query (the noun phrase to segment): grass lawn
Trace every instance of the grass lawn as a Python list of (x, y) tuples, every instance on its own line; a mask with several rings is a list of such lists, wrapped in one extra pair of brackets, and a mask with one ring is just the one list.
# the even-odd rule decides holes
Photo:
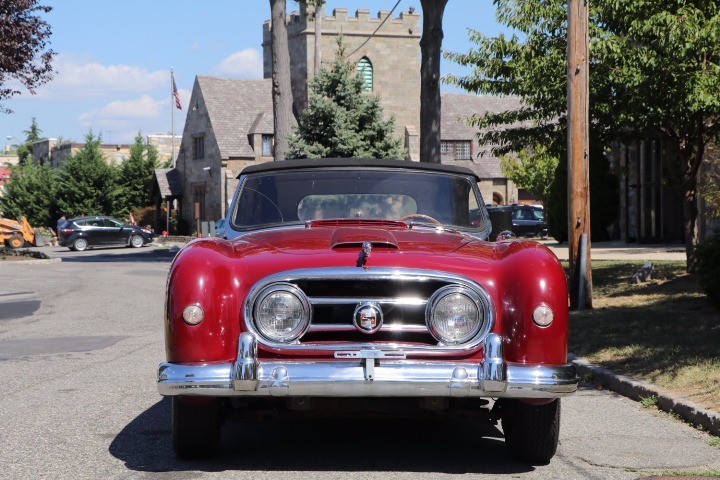
[(685, 262), (653, 262), (656, 272), (654, 280), (638, 285), (631, 284), (630, 277), (644, 264), (618, 261), (593, 261), (593, 310), (571, 313), (570, 351), (595, 363), (611, 369), (676, 391), (687, 398), (716, 412), (720, 412), (720, 310), (710, 305), (696, 281), (685, 273)]

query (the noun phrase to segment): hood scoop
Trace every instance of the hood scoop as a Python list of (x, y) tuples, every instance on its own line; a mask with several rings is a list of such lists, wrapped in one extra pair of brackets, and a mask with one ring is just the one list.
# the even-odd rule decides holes
[(359, 229), (355, 227), (339, 227), (334, 230), (331, 239), (331, 248), (358, 247), (362, 247), (364, 243), (369, 243), (374, 247), (397, 249), (399, 248), (397, 240), (391, 231), (378, 228), (367, 228)]

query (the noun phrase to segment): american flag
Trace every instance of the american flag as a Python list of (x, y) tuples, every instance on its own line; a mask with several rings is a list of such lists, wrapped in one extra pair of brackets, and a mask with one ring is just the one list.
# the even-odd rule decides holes
[(175, 105), (177, 109), (182, 110), (182, 106), (180, 100), (179, 94), (177, 89), (176, 86), (174, 78), (174, 74), (171, 70), (172, 91), (172, 94), (175, 100)]

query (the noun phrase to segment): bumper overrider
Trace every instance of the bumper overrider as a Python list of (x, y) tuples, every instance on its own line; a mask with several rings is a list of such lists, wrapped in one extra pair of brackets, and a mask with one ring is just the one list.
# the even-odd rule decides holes
[(555, 366), (518, 364), (508, 364), (504, 359), (501, 335), (491, 333), (485, 341), (484, 359), (481, 363), (463, 362), (406, 360), (403, 352), (398, 350), (368, 349), (335, 352), (335, 361), (257, 360), (257, 339), (253, 334), (246, 332), (240, 335), (237, 360), (233, 363), (189, 364), (161, 363), (158, 372), (158, 390), (161, 395), (230, 396), (312, 396), (335, 397), (476, 397), (553, 398), (567, 395), (576, 391), (578, 382), (574, 364)]

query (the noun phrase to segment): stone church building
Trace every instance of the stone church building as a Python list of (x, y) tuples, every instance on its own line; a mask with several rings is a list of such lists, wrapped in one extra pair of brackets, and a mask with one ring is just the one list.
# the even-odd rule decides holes
[[(157, 173), (164, 176), (168, 174), (179, 179), (181, 193), (173, 193), (173, 200), (178, 199), (179, 214), (193, 228), (201, 222), (224, 218), (236, 187), (238, 174), (247, 165), (272, 160), (274, 133), (272, 113), (271, 79), (270, 22), (263, 25), (264, 80), (243, 80), (198, 76), (194, 83), (180, 147), (174, 171)], [(335, 9), (332, 14), (322, 17), (322, 61), (328, 63), (334, 59), (338, 35), (342, 34), (349, 60), (356, 63), (369, 92), (379, 95), (386, 115), (396, 118), (396, 135), (404, 139), (409, 161), (419, 161), (420, 81), (420, 56), (421, 18), (411, 9), (392, 19), (388, 10), (371, 17), (370, 10), (359, 10), (351, 17), (345, 9)], [(464, 94), (444, 94), (442, 98), (442, 162), (470, 167), (483, 179), (480, 187), (486, 202), (503, 204), (518, 201), (518, 188), (501, 174), (498, 159), (492, 156), (488, 148), (478, 145), (474, 129), (466, 126), (459, 117), (515, 108), (519, 101), (512, 97), (482, 97)], [(294, 108), (297, 114), (308, 105), (308, 85), (314, 70), (315, 20), (301, 11), (287, 16)], [(170, 197), (158, 199), (169, 202)], [(163, 177), (158, 183), (169, 181)]]

